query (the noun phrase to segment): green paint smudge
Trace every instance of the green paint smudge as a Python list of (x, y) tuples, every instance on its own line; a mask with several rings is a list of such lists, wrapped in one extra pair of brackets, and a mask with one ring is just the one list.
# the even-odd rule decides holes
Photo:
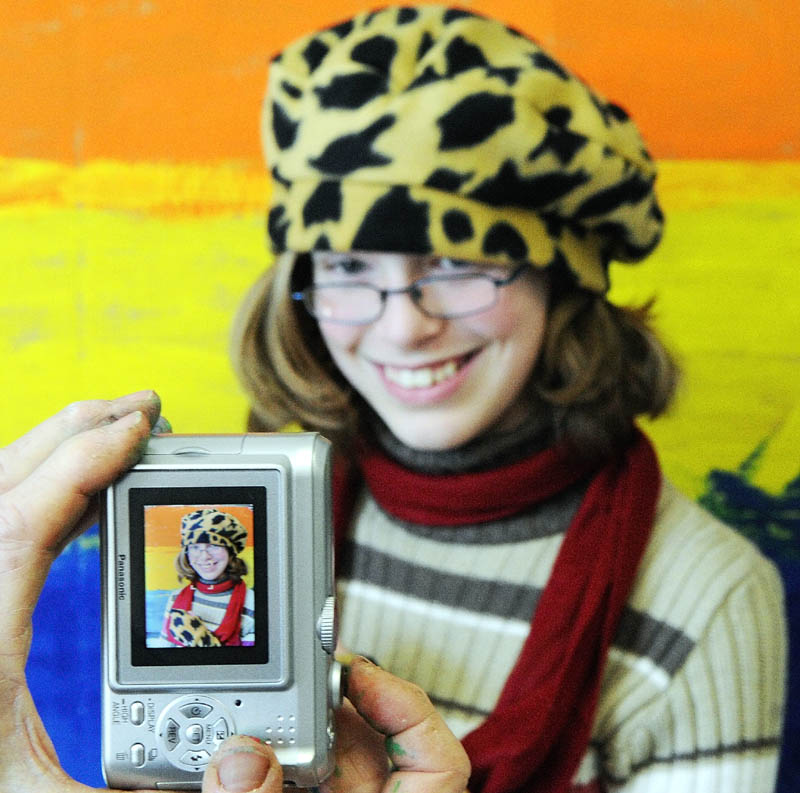
[(402, 757), (407, 755), (407, 753), (391, 736), (386, 738), (385, 744), (386, 750), (390, 757)]

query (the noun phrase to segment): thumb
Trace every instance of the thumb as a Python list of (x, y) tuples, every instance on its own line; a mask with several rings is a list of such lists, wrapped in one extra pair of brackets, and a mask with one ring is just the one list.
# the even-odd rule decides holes
[(223, 742), (210, 761), (203, 778), (202, 793), (281, 793), (283, 784), (283, 774), (282, 769), (272, 749), (257, 739), (241, 735), (235, 735)]

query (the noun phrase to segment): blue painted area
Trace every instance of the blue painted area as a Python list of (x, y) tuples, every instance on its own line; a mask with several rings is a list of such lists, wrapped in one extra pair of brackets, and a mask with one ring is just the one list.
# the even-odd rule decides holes
[(66, 773), (87, 785), (105, 787), (101, 769), (100, 707), (101, 655), (99, 550), (97, 546), (97, 528), (93, 527), (80, 541), (73, 542), (55, 561), (33, 616), (34, 635), (32, 647), (26, 671), (31, 692)]

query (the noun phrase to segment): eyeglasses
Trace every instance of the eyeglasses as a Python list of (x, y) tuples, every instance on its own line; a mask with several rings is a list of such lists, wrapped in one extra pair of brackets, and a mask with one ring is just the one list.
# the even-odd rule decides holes
[(383, 314), (387, 298), (391, 295), (408, 294), (417, 308), (427, 317), (443, 319), (455, 319), (482, 312), (490, 308), (498, 301), (499, 289), (513, 282), (529, 265), (524, 263), (516, 267), (507, 278), (497, 278), (481, 273), (459, 273), (431, 275), (420, 278), (405, 287), (396, 289), (382, 289), (367, 282), (314, 284), (290, 295), (294, 301), (302, 302), (309, 313), (318, 320), (345, 325), (363, 325), (376, 321)]

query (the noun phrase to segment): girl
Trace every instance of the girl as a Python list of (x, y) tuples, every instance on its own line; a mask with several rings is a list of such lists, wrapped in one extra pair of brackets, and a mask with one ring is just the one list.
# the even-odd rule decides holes
[(170, 596), (166, 607), (162, 637), (172, 644), (182, 646), (231, 646), (252, 645), (254, 641), (253, 592), (242, 579), (247, 573), (247, 563), (239, 557), (245, 547), (248, 531), (236, 517), (215, 508), (204, 508), (192, 511), (181, 518), (181, 549), (174, 560), (179, 581), (185, 578), (190, 583)]
[(774, 783), (782, 714), (785, 645), (780, 578), (755, 548), (679, 494), (661, 475), (653, 450), (634, 422), (638, 415), (659, 416), (674, 394), (677, 368), (650, 326), (649, 307), (628, 310), (608, 303), (609, 263), (644, 259), (659, 242), (664, 220), (654, 193), (655, 169), (633, 122), (521, 33), (465, 10), (427, 6), (384, 8), (303, 38), (287, 47), (272, 63), (262, 131), (274, 183), (267, 228), (278, 260), (251, 292), (238, 318), (233, 351), (252, 404), (250, 429), (278, 429), (292, 422), (327, 433), (339, 451), (335, 498), (342, 644), (425, 688), (471, 756), (470, 793), (526, 791), (769, 791)]

